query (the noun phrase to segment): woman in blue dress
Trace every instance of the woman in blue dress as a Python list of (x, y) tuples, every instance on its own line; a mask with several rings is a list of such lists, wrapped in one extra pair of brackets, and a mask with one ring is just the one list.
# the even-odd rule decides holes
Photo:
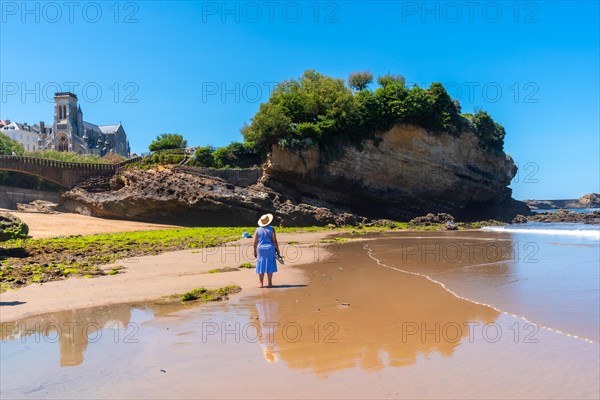
[(272, 287), (272, 274), (277, 271), (276, 257), (279, 253), (279, 249), (275, 231), (270, 225), (273, 219), (273, 214), (265, 214), (259, 219), (258, 224), (260, 226), (256, 229), (254, 239), (254, 255), (257, 259), (256, 268), (256, 272), (259, 277), (259, 282), (258, 287), (260, 288), (264, 287), (264, 275), (267, 274), (268, 282), (267, 287)]

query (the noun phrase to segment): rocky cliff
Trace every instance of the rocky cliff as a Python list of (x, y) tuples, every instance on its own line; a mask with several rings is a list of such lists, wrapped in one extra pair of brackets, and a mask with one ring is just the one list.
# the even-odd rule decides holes
[(279, 191), (295, 192), (299, 195), (316, 196), (333, 204), (343, 205), (362, 215), (400, 220), (406, 220), (431, 212), (449, 213), (460, 219), (486, 219), (493, 218), (507, 220), (518, 213), (528, 214), (529, 210), (526, 205), (511, 199), (511, 191), (507, 187), (518, 169), (508, 156), (487, 153), (479, 145), (477, 137), (472, 132), (464, 132), (459, 138), (447, 134), (431, 135), (421, 128), (403, 125), (398, 125), (380, 136), (381, 141), (377, 144), (371, 141), (364, 142), (361, 148), (346, 146), (342, 157), (328, 163), (315, 147), (292, 152), (275, 146), (264, 168), (263, 184)]
[(112, 178), (87, 181), (63, 195), (63, 206), (70, 210), (98, 216), (187, 223), (193, 225), (254, 225), (259, 215), (265, 212), (274, 212), (284, 225), (298, 225), (353, 224), (371, 219), (385, 218), (405, 221), (431, 212), (452, 214), (459, 220), (489, 219), (493, 218), (509, 221), (518, 214), (528, 215), (530, 211), (524, 203), (514, 201), (507, 186), (517, 170), (512, 160), (502, 155), (495, 155), (482, 150), (474, 134), (466, 132), (458, 138), (450, 135), (432, 135), (419, 128), (411, 126), (397, 126), (380, 136), (378, 144), (367, 140), (361, 147), (343, 146), (341, 157), (329, 162), (317, 148), (289, 150), (274, 146), (263, 168), (261, 177), (254, 183), (237, 179), (234, 184), (223, 174), (210, 176), (206, 169), (160, 167), (147, 170), (125, 169)]

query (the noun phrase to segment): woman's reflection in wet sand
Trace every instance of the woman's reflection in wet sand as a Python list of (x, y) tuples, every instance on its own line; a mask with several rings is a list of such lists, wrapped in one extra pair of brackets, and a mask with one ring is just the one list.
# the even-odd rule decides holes
[(258, 321), (256, 325), (259, 342), (262, 348), (263, 356), (268, 363), (275, 363), (279, 361), (279, 357), (277, 355), (275, 340), (276, 330), (279, 323), (278, 310), (279, 306), (277, 302), (271, 299), (262, 293), (256, 302), (256, 311), (258, 315)]

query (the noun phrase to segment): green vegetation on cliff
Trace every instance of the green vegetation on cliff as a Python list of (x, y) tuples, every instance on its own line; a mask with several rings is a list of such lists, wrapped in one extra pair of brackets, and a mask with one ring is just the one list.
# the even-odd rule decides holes
[(364, 139), (376, 139), (376, 134), (389, 129), (396, 123), (414, 124), (422, 127), (432, 134), (444, 132), (457, 136), (466, 130), (471, 130), (477, 135), (483, 148), (492, 152), (502, 153), (505, 131), (486, 112), (480, 111), (473, 115), (461, 115), (460, 103), (450, 97), (441, 83), (433, 83), (426, 89), (415, 86), (407, 88), (403, 77), (390, 74), (377, 78), (380, 87), (373, 91), (367, 89), (373, 78), (368, 72), (351, 74), (348, 81), (353, 90), (346, 85), (343, 79), (334, 78), (309, 70), (301, 78), (285, 81), (277, 85), (269, 101), (262, 104), (249, 125), (244, 126), (241, 131), (246, 142), (253, 143), (261, 154), (266, 154), (273, 144), (294, 148), (313, 145), (317, 145), (328, 154), (334, 154), (340, 143), (351, 143), (359, 146)]
[(249, 142), (243, 143), (237, 142), (233, 142), (227, 146), (216, 149), (208, 147), (201, 147), (197, 149), (189, 164), (189, 165), (196, 166), (218, 168), (247, 168), (261, 163), (261, 161), (253, 143)]
[[(442, 84), (434, 81), (427, 89), (418, 86), (408, 87), (403, 76), (395, 74), (386, 74), (377, 78), (378, 89), (369, 90), (374, 77), (369, 71), (350, 73), (347, 84), (343, 79), (326, 76), (313, 70), (307, 70), (300, 78), (283, 81), (276, 86), (269, 100), (261, 105), (249, 124), (241, 128), (244, 143), (234, 142), (223, 148), (199, 147), (187, 165), (215, 168), (245, 168), (260, 164), (271, 150), (272, 145), (277, 144), (283, 148), (299, 148), (317, 145), (326, 156), (334, 158), (342, 155), (341, 143), (360, 147), (364, 139), (379, 140), (378, 133), (385, 132), (397, 124), (410, 124), (422, 127), (431, 134), (447, 133), (457, 137), (465, 131), (472, 131), (478, 138), (482, 148), (492, 153), (503, 155), (505, 131), (486, 111), (479, 111), (474, 114), (462, 114), (459, 101), (451, 98)], [(182, 135), (174, 134), (162, 134), (150, 144), (150, 151), (161, 151), (160, 155), (154, 154), (146, 163), (180, 163), (185, 157), (167, 153), (180, 151), (188, 144)]]

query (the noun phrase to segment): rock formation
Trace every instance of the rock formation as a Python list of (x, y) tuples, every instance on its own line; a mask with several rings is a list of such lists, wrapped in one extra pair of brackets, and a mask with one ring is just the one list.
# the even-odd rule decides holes
[(400, 220), (407, 220), (429, 213), (450, 213), (460, 220), (489, 219), (511, 220), (518, 213), (528, 215), (530, 211), (525, 204), (512, 200), (508, 185), (518, 170), (510, 157), (488, 153), (481, 148), (475, 135), (466, 131), (458, 138), (447, 134), (431, 135), (421, 128), (412, 126), (398, 125), (381, 135), (379, 145), (367, 140), (360, 148), (346, 146), (342, 157), (328, 163), (316, 147), (292, 152), (275, 146), (265, 166), (264, 184), (276, 190), (317, 197), (328, 202), (345, 206), (362, 215)]
[(378, 144), (366, 140), (361, 147), (344, 146), (342, 156), (330, 161), (316, 148), (289, 150), (274, 146), (263, 167), (262, 174), (254, 185), (247, 179), (228, 180), (226, 175), (210, 176), (206, 169), (160, 167), (144, 170), (131, 168), (122, 170), (112, 178), (89, 180), (63, 195), (62, 205), (69, 210), (97, 216), (186, 223), (193, 225), (255, 225), (258, 216), (267, 211), (277, 215), (279, 223), (295, 226), (362, 223), (381, 218), (404, 221), (430, 213), (450, 213), (459, 220), (494, 219), (509, 221), (518, 214), (528, 215), (530, 211), (525, 204), (512, 199), (509, 184), (517, 169), (510, 157), (484, 151), (479, 145), (477, 137), (469, 131), (458, 137), (445, 134), (431, 135), (419, 127), (399, 125), (381, 135)]
[(600, 195), (596, 193), (589, 193), (577, 199), (551, 200), (523, 200), (532, 210), (547, 210), (551, 209), (578, 208), (600, 208)]
[(24, 238), (28, 236), (29, 230), (28, 226), (22, 220), (10, 213), (0, 212), (0, 242), (9, 240), (13, 239)]
[(561, 209), (557, 211), (535, 213), (527, 217), (518, 214), (513, 220), (512, 223), (541, 222), (547, 223), (554, 222), (569, 223), (600, 224), (600, 211), (593, 211), (590, 213), (585, 213), (570, 211)]
[(199, 226), (254, 226), (260, 215), (268, 211), (277, 215), (279, 223), (290, 226), (333, 225), (352, 225), (366, 220), (339, 209), (335, 209), (332, 205), (315, 201), (310, 204), (303, 202), (304, 199), (293, 199), (272, 191), (259, 184), (249, 187), (235, 186), (220, 178), (191, 173), (189, 167), (185, 171), (174, 167), (159, 167), (146, 170), (128, 169), (103, 182), (96, 180), (92, 183), (88, 182), (64, 194), (62, 198), (62, 206), (70, 211), (88, 215), (111, 218), (121, 218)]

